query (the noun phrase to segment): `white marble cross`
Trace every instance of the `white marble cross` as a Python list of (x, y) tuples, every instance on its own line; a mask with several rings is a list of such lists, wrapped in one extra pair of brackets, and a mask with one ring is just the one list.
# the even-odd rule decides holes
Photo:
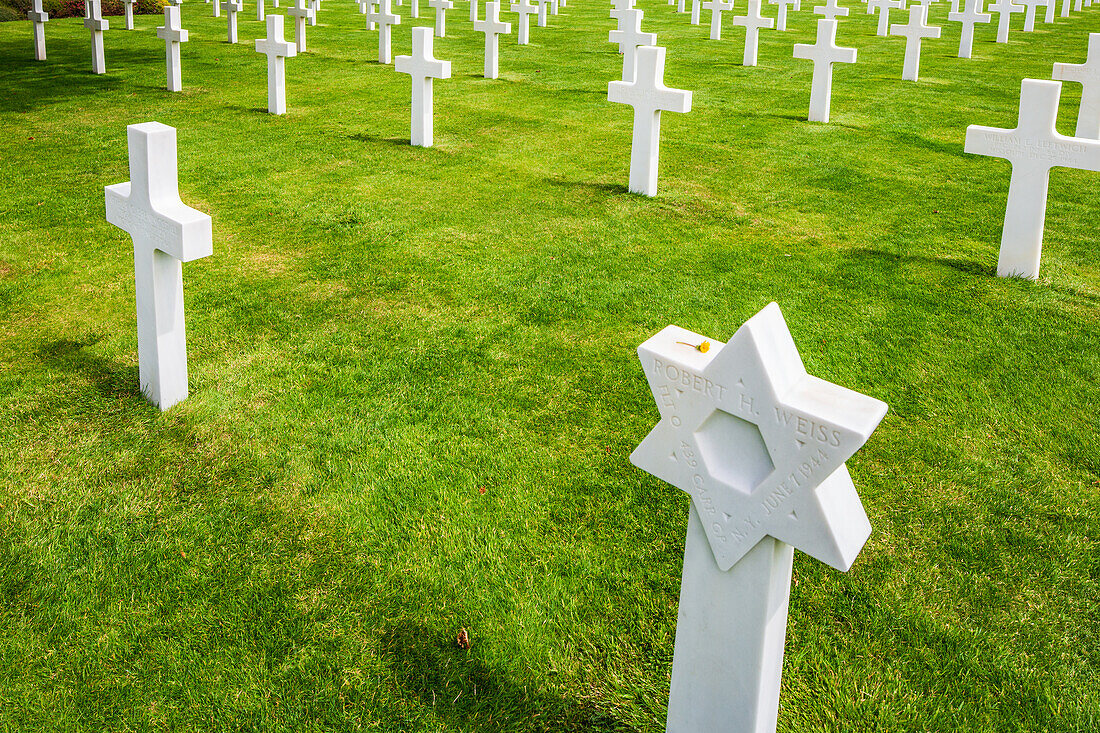
[(287, 14), (294, 17), (295, 31), (295, 42), (298, 54), (306, 51), (306, 23), (308, 18), (315, 17), (315, 11), (307, 5), (306, 0), (295, 0), (294, 5), (288, 9)]
[(1072, 4), (1073, 0), (1063, 0), (1061, 10), (1061, 17), (1066, 18), (1070, 17), (1070, 11)]
[(640, 28), (644, 15), (642, 10), (630, 9), (620, 23), (620, 30), (609, 31), (609, 43), (618, 43), (619, 53), (623, 54), (622, 81), (633, 82), (635, 70), (636, 50), (639, 46), (656, 45), (657, 37), (655, 33), (643, 33)]
[(511, 3), (510, 8), (511, 12), (516, 13), (520, 16), (518, 26), (518, 45), (528, 45), (529, 41), (529, 22), (531, 14), (537, 13), (538, 8), (528, 0), (521, 0), (518, 2)]
[(109, 21), (102, 18), (101, 0), (86, 0), (86, 16), (84, 20), (84, 26), (91, 32), (92, 64), (94, 74), (105, 74), (105, 66), (103, 32), (109, 29)]
[(133, 9), (133, 0), (123, 0), (124, 12), (124, 28), (127, 30), (134, 30)]
[(909, 23), (905, 25), (901, 24), (892, 24), (890, 35), (906, 37), (906, 44), (902, 80), (918, 81), (919, 76), (919, 70), (922, 40), (928, 38), (939, 39), (941, 32), (941, 28), (928, 26), (926, 22), (928, 10), (928, 5), (912, 5), (910, 9)]
[(816, 43), (812, 45), (808, 44), (795, 44), (793, 57), (813, 61), (814, 65), (813, 72), (808, 120), (816, 122), (828, 122), (830, 115), (832, 80), (832, 64), (837, 63), (855, 63), (857, 58), (857, 49), (851, 48), (837, 47), (836, 42), (837, 21), (824, 19), (818, 20)]
[(788, 6), (792, 6), (795, 11), (800, 10), (800, 0), (768, 0), (770, 4), (778, 5), (777, 6), (776, 31), (784, 31), (788, 30), (787, 23)]
[(296, 45), (284, 40), (284, 16), (273, 14), (266, 18), (267, 30), (267, 39), (255, 39), (255, 51), (267, 55), (268, 73), (268, 110), (270, 114), (281, 115), (286, 112), (285, 79), (285, 58), (297, 56)]
[(1056, 0), (1045, 0), (1043, 3), (1046, 9), (1044, 23), (1053, 23), (1055, 19), (1056, 9)]
[(984, 0), (965, 0), (965, 4), (962, 12), (951, 12), (948, 17), (950, 21), (962, 23), (958, 58), (971, 58), (974, 32), (974, 24), (991, 22), (991, 15), (982, 11)]
[(495, 79), (499, 77), (498, 60), (499, 35), (511, 33), (511, 24), (500, 21), (499, 16), (499, 0), (492, 0), (485, 5), (485, 19), (481, 21), (474, 21), (474, 30), (485, 33), (485, 50), (484, 77), (488, 79)]
[(827, 0), (826, 4), (814, 8), (813, 14), (823, 15), (827, 19), (834, 19), (839, 16), (844, 17), (850, 15), (850, 9), (840, 6), (836, 0)]
[(1024, 6), (1025, 10), (1024, 32), (1034, 32), (1037, 8), (1043, 4), (1041, 0), (1018, 0), (1020, 4)]
[(547, 19), (548, 12), (549, 0), (535, 0), (538, 8), (537, 19), (537, 23), (538, 27), (547, 27), (548, 17)]
[(317, 24), (317, 18), (319, 14), (320, 6), (320, 0), (309, 0), (309, 6), (313, 12), (308, 18), (308, 25), (314, 28)]
[(445, 37), (446, 25), (446, 10), (454, 8), (452, 0), (428, 0), (428, 6), (435, 10), (435, 35), (441, 38)]
[(400, 15), (391, 11), (390, 0), (380, 0), (376, 13), (375, 6), (371, 6), (367, 16), (368, 23), (377, 23), (379, 35), (378, 60), (380, 64), (389, 64), (391, 60), (391, 26), (400, 24), (401, 19)]
[(692, 0), (690, 23), (693, 25), (700, 25), (701, 6), (702, 4), (701, 0)]
[(188, 42), (188, 31), (181, 28), (180, 11), (179, 6), (164, 6), (164, 19), (165, 25), (157, 28), (156, 35), (166, 43), (167, 91), (178, 92), (182, 90), (180, 43)]
[(618, 21), (620, 27), (625, 12), (634, 9), (635, 4), (634, 0), (613, 0), (612, 4), (612, 8), (609, 13), (610, 17)]
[(256, 0), (257, 17), (257, 21), (261, 22), (265, 22), (265, 0)]
[(776, 728), (794, 549), (840, 570), (849, 570), (871, 533), (871, 526), (845, 463), (863, 446), (887, 412), (887, 404), (808, 374), (778, 305), (772, 303), (748, 320), (725, 345), (673, 325), (666, 328), (638, 347), (639, 357), (660, 414), (660, 421), (629, 457), (634, 465), (686, 492), (691, 496), (666, 728), (667, 733), (774, 733)]
[(127, 126), (130, 181), (105, 187), (106, 218), (108, 222), (126, 231), (132, 238), (134, 251), (139, 373), (141, 391), (163, 412), (187, 397), (188, 390), (187, 360), (181, 263), (212, 255), (212, 230), (210, 216), (183, 204), (178, 194), (176, 138), (176, 129), (156, 122)]
[(222, 0), (222, 9), (225, 10), (227, 17), (227, 33), (228, 43), (233, 44), (237, 44), (238, 38), (237, 13), (243, 9), (243, 4), (238, 0)]
[(725, 11), (731, 11), (735, 8), (733, 0), (705, 0), (702, 4), (702, 8), (711, 11), (710, 40), (721, 40), (722, 24), (722, 13)]
[(744, 26), (746, 30), (746, 37), (743, 58), (743, 66), (756, 66), (758, 58), (758, 37), (760, 28), (769, 29), (774, 27), (775, 23), (774, 19), (762, 16), (760, 12), (761, 0), (748, 0), (746, 16), (734, 16), (731, 23), (735, 26)]
[(33, 38), (35, 49), (35, 56), (36, 60), (41, 61), (46, 60), (45, 33), (44, 25), (49, 19), (48, 13), (43, 11), (42, 0), (34, 0), (32, 9), (27, 14), (28, 19), (32, 22), (33, 34)]
[(891, 9), (905, 9), (905, 0), (869, 0), (868, 7), (876, 7), (878, 14), (878, 22), (876, 34), (883, 37), (887, 36), (889, 29), (889, 17)]
[(469, 0), (469, 19), (472, 24), (478, 21), (478, 0)]
[(1024, 12), (1025, 8), (1021, 5), (1016, 4), (1011, 0), (995, 0), (995, 2), (989, 5), (987, 9), (992, 12), (998, 13), (998, 28), (997, 43), (1007, 43), (1009, 35), (1011, 18), (1011, 14)]
[(1083, 84), (1075, 135), (1080, 138), (1100, 139), (1100, 33), (1090, 33), (1086, 61), (1082, 64), (1054, 63), (1052, 79), (1077, 82)]
[(212, 5), (212, 17), (220, 17), (220, 4), (219, 0), (213, 0)]
[(412, 56), (398, 56), (395, 61), (396, 72), (409, 74), (412, 78), (411, 115), (411, 130), (410, 141), (413, 146), (431, 147), (433, 143), (433, 79), (447, 79), (451, 77), (451, 67), (450, 62), (435, 59), (433, 55), (433, 37), (431, 28), (418, 27), (412, 29)]
[(656, 195), (657, 190), (660, 136), (660, 119), (662, 110), (685, 113), (691, 110), (692, 92), (666, 87), (663, 80), (665, 57), (665, 47), (643, 46), (636, 50), (635, 80), (631, 81), (613, 81), (609, 83), (608, 100), (612, 102), (631, 105), (634, 109), (634, 114), (629, 183), (629, 191), (652, 197)]
[(1061, 86), (1061, 82), (1023, 79), (1017, 128), (1009, 130), (972, 125), (967, 128), (965, 152), (1007, 159), (1012, 166), (997, 272), (1000, 277), (1017, 276), (1032, 279), (1038, 278), (1047, 200), (1050, 168), (1059, 166), (1100, 172), (1100, 141), (1061, 135), (1055, 130)]
[(410, 11), (411, 17), (415, 19), (419, 17), (419, 0), (411, 0)]

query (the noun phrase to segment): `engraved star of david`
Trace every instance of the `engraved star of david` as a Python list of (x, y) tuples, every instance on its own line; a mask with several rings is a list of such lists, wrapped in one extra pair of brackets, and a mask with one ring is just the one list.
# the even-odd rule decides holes
[(779, 307), (773, 302), (744, 324), (725, 345), (714, 341), (705, 353), (696, 348), (703, 337), (675, 326), (669, 326), (639, 346), (639, 355), (662, 419), (629, 457), (634, 465), (688, 492), (701, 519), (717, 564), (725, 572), (768, 535), (843, 571), (848, 570), (871, 533), (871, 527), (844, 462), (864, 444), (887, 411), (887, 404), (807, 374)]

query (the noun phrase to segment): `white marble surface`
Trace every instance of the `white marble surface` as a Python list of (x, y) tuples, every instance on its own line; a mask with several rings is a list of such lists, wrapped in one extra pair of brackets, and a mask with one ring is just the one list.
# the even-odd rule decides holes
[(984, 0), (966, 0), (961, 12), (950, 12), (948, 16), (950, 21), (957, 22), (962, 24), (958, 57), (963, 58), (971, 58), (975, 23), (991, 23), (991, 15), (983, 12)]
[(780, 31), (784, 31), (788, 30), (787, 25), (787, 17), (789, 8), (796, 10), (800, 9), (800, 4), (799, 0), (768, 0), (769, 3), (777, 6), (776, 30)]
[(828, 122), (830, 117), (833, 63), (856, 63), (857, 49), (836, 46), (837, 21), (824, 19), (818, 20), (816, 43), (812, 45), (808, 44), (795, 44), (793, 57), (812, 61), (814, 65), (813, 70), (808, 121)]
[(529, 30), (530, 16), (537, 13), (539, 7), (529, 1), (531, 0), (519, 0), (519, 2), (513, 2), (510, 6), (510, 12), (519, 14), (518, 29), (518, 45), (528, 45), (529, 41)]
[(1089, 33), (1086, 59), (1083, 64), (1054, 63), (1052, 78), (1056, 80), (1077, 82), (1083, 84), (1075, 135), (1080, 138), (1100, 139), (1100, 33)]
[(308, 6), (306, 0), (295, 0), (294, 5), (287, 10), (287, 15), (294, 17), (295, 35), (295, 42), (298, 54), (306, 51), (306, 24), (309, 19), (315, 17), (315, 12), (312, 8)]
[(474, 21), (474, 29), (485, 34), (485, 48), (484, 77), (488, 79), (496, 79), (499, 75), (499, 36), (511, 34), (511, 24), (500, 21), (499, 16), (500, 0), (491, 0), (485, 4), (485, 20)]
[(665, 54), (664, 47), (644, 46), (637, 49), (635, 78), (632, 82), (614, 81), (609, 83), (608, 99), (612, 102), (631, 105), (634, 109), (634, 116), (629, 179), (629, 191), (652, 197), (656, 195), (658, 178), (661, 111), (685, 113), (691, 110), (691, 92), (667, 87), (663, 82)]
[(379, 33), (378, 46), (378, 61), (382, 64), (389, 64), (391, 60), (391, 48), (392, 26), (401, 24), (401, 16), (391, 10), (390, 0), (379, 0), (376, 12), (372, 3), (367, 15), (368, 24), (377, 24)]
[(436, 36), (442, 38), (446, 36), (446, 11), (454, 7), (452, 0), (428, 0), (428, 6), (435, 10), (435, 18), (434, 31)]
[(32, 8), (27, 14), (28, 19), (32, 22), (32, 32), (35, 49), (35, 59), (39, 61), (46, 61), (45, 30), (45, 24), (49, 19), (48, 13), (43, 10), (42, 0), (34, 0)]
[(987, 10), (998, 14), (998, 26), (997, 43), (1007, 43), (1008, 41), (1012, 14), (1025, 12), (1025, 8), (1021, 5), (1016, 4), (1013, 0), (997, 0), (988, 6)]
[(909, 23), (905, 24), (895, 24), (891, 26), (890, 35), (906, 38), (906, 43), (902, 76), (903, 80), (915, 81), (919, 80), (919, 71), (922, 42), (924, 38), (937, 39), (941, 36), (941, 28), (927, 25), (928, 5), (915, 4), (910, 7)]
[(762, 16), (760, 10), (761, 0), (747, 0), (747, 13), (743, 16), (733, 16), (732, 25), (746, 27), (746, 37), (743, 56), (743, 66), (756, 66), (758, 59), (758, 46), (759, 30), (764, 29), (772, 29), (775, 24), (775, 20), (769, 17)]
[(630, 456), (633, 464), (690, 494), (691, 500), (667, 723), (669, 733), (725, 731), (772, 733), (776, 726), (793, 548), (844, 572), (849, 569), (871, 533), (871, 527), (845, 463), (865, 443), (888, 410), (883, 402), (808, 375), (778, 306), (773, 302), (745, 323), (726, 345), (671, 325), (639, 346), (639, 356), (660, 414), (660, 421)]
[(284, 15), (272, 14), (266, 18), (267, 38), (255, 40), (255, 51), (267, 55), (268, 87), (268, 113), (276, 115), (286, 114), (285, 76), (285, 58), (297, 56), (296, 44), (284, 40)]
[(813, 13), (817, 15), (821, 15), (830, 20), (840, 17), (847, 17), (850, 13), (848, 8), (839, 5), (838, 0), (828, 0), (825, 4), (814, 8)]
[(103, 36), (104, 31), (109, 30), (109, 22), (102, 17), (101, 0), (85, 0), (86, 14), (83, 25), (90, 31), (91, 37), (92, 64), (93, 74), (105, 74), (105, 62)]
[(1050, 168), (1059, 166), (1100, 172), (1100, 141), (1060, 135), (1055, 129), (1061, 88), (1061, 82), (1024, 79), (1021, 86), (1020, 107), (1017, 127), (1010, 130), (973, 125), (966, 130), (965, 152), (1007, 159), (1012, 166), (997, 272), (1000, 277), (1017, 276), (1034, 280), (1038, 278), (1046, 210)]
[(105, 187), (106, 220), (127, 232), (133, 240), (134, 254), (140, 388), (151, 402), (165, 411), (188, 395), (188, 377), (181, 263), (212, 255), (211, 217), (184, 204), (177, 191), (176, 129), (154, 122), (127, 126), (129, 153), (130, 181)]
[(722, 26), (722, 13), (728, 11), (732, 11), (735, 6), (733, 0), (705, 0), (702, 4), (702, 8), (711, 11), (710, 36), (710, 40), (721, 40)]
[(640, 46), (655, 45), (657, 38), (656, 33), (646, 33), (641, 31), (641, 24), (644, 17), (644, 11), (637, 9), (632, 9), (625, 12), (620, 21), (620, 28), (609, 32), (609, 43), (618, 43), (619, 53), (623, 55), (622, 76), (623, 81), (633, 81), (634, 77), (636, 61), (636, 48)]
[(238, 0), (221, 0), (222, 9), (226, 12), (227, 22), (227, 41), (231, 44), (236, 44), (238, 40), (238, 32), (237, 13), (243, 9), (243, 4)]
[(429, 147), (433, 146), (433, 79), (447, 79), (451, 77), (451, 66), (449, 61), (435, 59), (433, 53), (433, 33), (431, 28), (416, 27), (412, 29), (412, 56), (398, 56), (395, 60), (395, 67), (398, 72), (409, 74), (412, 78), (411, 111), (411, 130), (410, 141), (413, 146)]
[(164, 26), (158, 27), (156, 32), (158, 37), (165, 42), (166, 50), (166, 64), (167, 90), (174, 92), (182, 91), (182, 78), (180, 44), (188, 41), (188, 30), (181, 28), (180, 11), (179, 6), (164, 6)]

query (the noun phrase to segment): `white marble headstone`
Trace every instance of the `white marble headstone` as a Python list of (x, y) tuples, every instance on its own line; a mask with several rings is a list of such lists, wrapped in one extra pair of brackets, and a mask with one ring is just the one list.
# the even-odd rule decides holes
[(378, 60), (380, 64), (389, 64), (391, 60), (391, 29), (393, 25), (399, 25), (402, 17), (391, 10), (390, 0), (379, 0), (377, 13), (373, 4), (367, 14), (368, 23), (377, 23), (379, 35)]
[(285, 77), (285, 58), (297, 56), (297, 48), (295, 44), (288, 42), (284, 39), (284, 16), (273, 14), (266, 18), (267, 39), (255, 39), (255, 51), (267, 55), (268, 85), (268, 112), (278, 116), (286, 113)]
[(633, 81), (635, 68), (636, 50), (638, 46), (655, 45), (657, 38), (656, 34), (642, 32), (641, 24), (645, 14), (642, 10), (632, 9), (625, 12), (624, 16), (620, 19), (619, 30), (609, 31), (609, 43), (618, 43), (619, 51), (623, 56), (622, 81)]
[(816, 44), (795, 44), (793, 57), (814, 61), (808, 121), (828, 122), (830, 117), (832, 78), (832, 64), (837, 63), (856, 63), (857, 49), (851, 48), (837, 47), (836, 42), (837, 20), (819, 19), (817, 27)]
[(499, 0), (491, 0), (485, 4), (485, 20), (474, 20), (474, 29), (485, 34), (485, 50), (484, 77), (488, 79), (497, 79), (499, 74), (498, 49), (499, 35), (505, 35), (511, 33), (511, 24), (499, 21)]
[(212, 255), (212, 230), (210, 216), (183, 204), (177, 191), (176, 129), (155, 122), (127, 126), (131, 181), (105, 187), (106, 220), (129, 233), (133, 241), (134, 251), (140, 387), (148, 399), (164, 411), (185, 398), (188, 393), (188, 377), (181, 263)]
[(90, 31), (91, 37), (92, 60), (93, 74), (105, 74), (105, 66), (103, 32), (109, 29), (109, 22), (102, 17), (101, 0), (86, 0), (85, 4), (87, 14), (84, 20), (84, 26)]
[(1100, 33), (1089, 33), (1086, 61), (1082, 64), (1054, 63), (1052, 79), (1077, 82), (1083, 85), (1075, 135), (1080, 138), (1100, 139)]
[(608, 99), (612, 102), (631, 105), (634, 109), (634, 116), (629, 181), (629, 191), (651, 197), (656, 195), (659, 165), (660, 121), (662, 111), (685, 113), (691, 110), (691, 92), (667, 87), (663, 82), (665, 55), (664, 47), (644, 46), (636, 50), (635, 80), (631, 81), (613, 81), (609, 83)]
[(916, 4), (910, 7), (909, 24), (895, 24), (891, 26), (890, 35), (905, 37), (906, 43), (902, 79), (916, 82), (919, 78), (919, 70), (922, 42), (923, 38), (940, 38), (941, 29), (937, 27), (931, 27), (927, 25), (928, 6)]
[(971, 58), (974, 32), (974, 24), (979, 23), (991, 23), (991, 15), (982, 11), (984, 0), (965, 0), (962, 12), (951, 12), (948, 16), (950, 21), (957, 22), (962, 24), (958, 57), (963, 58)]
[(395, 60), (395, 67), (398, 72), (409, 74), (412, 78), (411, 113), (411, 146), (431, 147), (433, 143), (433, 79), (449, 79), (451, 75), (450, 62), (435, 59), (433, 53), (433, 34), (430, 28), (417, 27), (412, 29), (412, 56), (398, 56)]
[(1050, 168), (1059, 166), (1100, 172), (1100, 141), (1060, 135), (1055, 129), (1061, 88), (1061, 82), (1023, 79), (1017, 128), (1010, 130), (973, 125), (967, 128), (965, 152), (1007, 159), (1012, 167), (997, 273), (1002, 277), (1018, 276), (1034, 280), (1038, 278), (1046, 210)]
[(746, 37), (743, 58), (743, 66), (756, 66), (758, 58), (758, 39), (760, 29), (772, 29), (776, 22), (771, 18), (762, 16), (760, 12), (761, 0), (747, 0), (747, 12), (745, 16), (734, 16), (732, 22), (734, 26), (744, 26), (746, 30)]
[(306, 51), (306, 24), (309, 19), (315, 17), (315, 12), (311, 6), (310, 8), (305, 0), (295, 0), (294, 5), (288, 9), (287, 14), (294, 17), (295, 33), (295, 42), (298, 54)]
[(660, 414), (660, 421), (631, 455), (632, 464), (687, 492), (691, 496), (666, 731), (670, 733), (775, 733), (794, 548), (842, 571), (848, 571), (872, 531), (845, 463), (863, 445), (888, 411), (883, 402), (808, 375), (778, 305), (772, 303), (746, 322), (725, 345), (671, 325), (639, 346), (639, 356)]
[(50, 17), (43, 10), (42, 0), (34, 0), (32, 8), (27, 14), (28, 19), (32, 22), (33, 39), (35, 48), (35, 59), (39, 61), (46, 61), (45, 32), (44, 28)]
[(529, 0), (518, 0), (520, 1), (511, 3), (510, 8), (511, 12), (516, 13), (520, 16), (518, 24), (518, 45), (528, 45), (529, 41), (529, 24), (531, 15), (537, 13), (538, 7)]
[(181, 28), (180, 11), (179, 6), (164, 6), (164, 19), (165, 25), (157, 28), (157, 36), (165, 42), (166, 50), (167, 90), (174, 92), (182, 91), (182, 80), (180, 44), (188, 41), (188, 31)]

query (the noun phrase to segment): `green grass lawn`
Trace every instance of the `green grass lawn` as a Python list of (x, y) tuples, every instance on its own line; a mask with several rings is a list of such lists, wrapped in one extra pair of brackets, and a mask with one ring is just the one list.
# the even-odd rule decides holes
[[(1039, 282), (994, 277), (1009, 164), (962, 153), (966, 125), (1015, 126), (1021, 78), (1049, 78), (1053, 61), (1083, 62), (1088, 32), (1100, 31), (1097, 7), (1024, 35), (1019, 15), (1009, 45), (994, 45), (995, 26), (978, 27), (973, 61), (957, 60), (958, 25), (946, 23), (947, 3), (932, 6), (944, 38), (925, 42), (919, 83), (900, 81), (904, 40), (874, 36), (875, 21), (857, 2), (837, 41), (859, 49), (859, 64), (836, 67), (831, 125), (806, 123), (811, 64), (792, 58), (792, 43), (814, 40), (808, 3), (786, 33), (762, 32), (759, 68), (741, 67), (743, 30), (728, 25), (720, 43), (661, 0), (641, 0), (647, 29), (667, 48), (666, 84), (695, 92), (690, 114), (664, 114), (659, 196), (651, 200), (626, 193), (632, 110), (606, 101), (607, 84), (621, 73), (604, 1), (574, 0), (524, 47), (502, 40), (500, 81), (482, 80), (483, 35), (472, 31), (465, 2), (452, 11), (435, 56), (452, 61), (453, 79), (435, 82), (435, 148), (409, 147), (409, 78), (375, 62), (377, 41), (350, 0), (326, 0), (306, 54), (287, 61), (287, 116), (266, 115), (266, 60), (251, 45), (264, 31), (250, 2), (240, 16), (240, 45), (225, 44), (226, 21), (195, 0), (184, 2), (183, 94), (166, 93), (161, 17), (137, 16), (135, 30), (106, 33), (106, 76), (91, 74), (88, 34), (77, 18), (47, 24), (47, 62), (35, 63), (29, 22), (0, 24), (0, 730), (663, 731), (689, 497), (629, 465), (628, 455), (658, 419), (634, 349), (670, 322), (723, 341), (769, 301), (779, 301), (810, 373), (888, 402), (891, 413), (849, 465), (875, 531), (848, 575), (800, 555), (795, 563), (779, 725), (780, 731), (1094, 731), (1100, 728), (1100, 318), (1099, 173), (1054, 170)], [(126, 125), (154, 120), (177, 127), (182, 199), (213, 216), (215, 256), (184, 266), (192, 396), (161, 415), (138, 392), (131, 240), (104, 220), (103, 186), (128, 180)], [(413, 21), (405, 4), (393, 52), (409, 53), (411, 27), (433, 23), (428, 7)], [(1058, 127), (1072, 134), (1081, 87), (1065, 84)], [(466, 652), (454, 640), (463, 627), (473, 642)]]

